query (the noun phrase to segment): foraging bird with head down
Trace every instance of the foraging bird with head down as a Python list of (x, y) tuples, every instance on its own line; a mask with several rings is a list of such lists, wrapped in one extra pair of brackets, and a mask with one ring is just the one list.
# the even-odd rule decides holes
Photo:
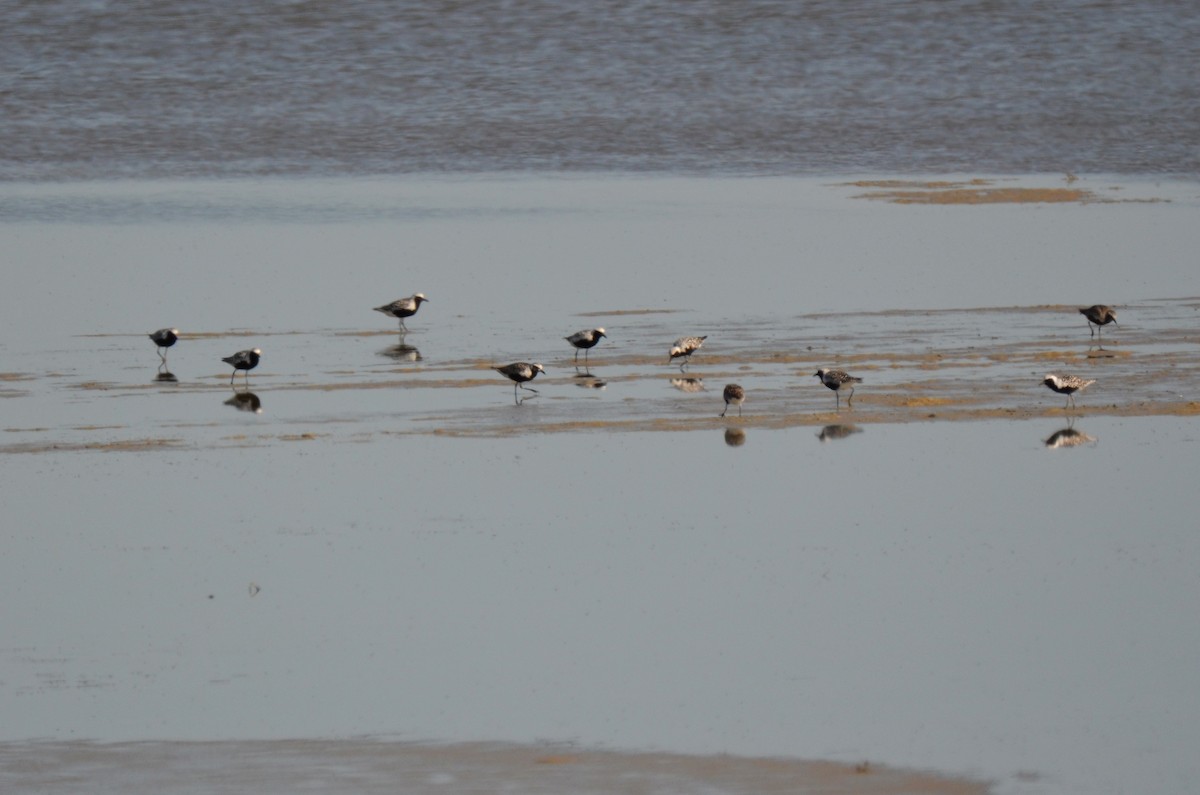
[[(1094, 305), (1086, 308), (1080, 308), (1078, 311), (1086, 317), (1088, 322), (1090, 332), (1093, 337), (1099, 336), (1101, 327), (1109, 323), (1116, 323), (1116, 315), (1115, 310), (1106, 305)], [(1095, 327), (1093, 330), (1093, 323)]]
[(737, 405), (739, 409), (739, 418), (742, 414), (742, 405), (745, 399), (745, 391), (743, 387), (734, 383), (730, 383), (725, 386), (723, 393), (723, 398), (726, 405), (720, 416), (724, 417), (730, 405)]
[(684, 358), (680, 366), (681, 372), (690, 361), (690, 356), (701, 347), (708, 335), (703, 336), (693, 336), (681, 337), (675, 341), (669, 351), (669, 363), (678, 358)]
[(156, 331), (148, 335), (151, 340), (155, 343), (158, 349), (158, 355), (165, 361), (166, 357), (165, 350), (171, 347), (177, 342), (179, 333), (178, 329), (170, 328), (164, 328)]

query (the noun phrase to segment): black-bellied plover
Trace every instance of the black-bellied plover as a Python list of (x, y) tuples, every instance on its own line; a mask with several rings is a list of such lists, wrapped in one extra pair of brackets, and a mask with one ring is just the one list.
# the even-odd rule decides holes
[(734, 383), (730, 383), (725, 386), (723, 393), (723, 398), (725, 403), (725, 407), (720, 416), (724, 417), (730, 404), (739, 406), (739, 416), (741, 416), (742, 410), (742, 405), (745, 399), (745, 391), (743, 387)]
[(540, 373), (545, 373), (543, 366), (538, 363), (518, 362), (493, 368), (514, 382), (514, 400), (517, 396), (517, 388), (537, 393), (536, 389), (525, 387), (524, 383), (532, 380)]
[[(1093, 337), (1099, 336), (1101, 327), (1109, 323), (1116, 323), (1116, 313), (1111, 307), (1104, 305), (1095, 305), (1077, 310), (1086, 317), (1088, 322), (1090, 332)], [(1095, 327), (1093, 330), (1093, 323)]]
[(840, 390), (848, 386), (851, 392), (848, 398), (848, 405), (851, 405), (854, 392), (854, 383), (862, 383), (862, 378), (852, 376), (840, 369), (819, 369), (814, 375), (827, 387), (835, 392), (836, 407), (840, 410)]
[(1065, 407), (1075, 406), (1074, 394), (1084, 389), (1095, 382), (1095, 380), (1087, 380), (1074, 376), (1060, 376), (1053, 374), (1047, 374), (1042, 383), (1053, 391), (1067, 396), (1067, 403)]
[(225, 357), (221, 360), (234, 367), (230, 382), (232, 386), (237, 371), (242, 369), (248, 384), (248, 371), (256, 367), (260, 360), (261, 350), (256, 348), (251, 350), (244, 350), (236, 353), (229, 357)]
[(178, 329), (169, 328), (165, 328), (156, 331), (148, 335), (151, 340), (157, 345), (157, 352), (161, 359), (166, 360), (165, 350), (171, 347), (177, 342), (179, 333)]
[(587, 366), (589, 349), (597, 344), (602, 337), (606, 337), (605, 329), (601, 328), (587, 329), (579, 331), (565, 338), (576, 349), (574, 361), (577, 367), (578, 354), (579, 350), (584, 350), (585, 354), (585, 369)]
[(675, 341), (669, 351), (669, 363), (675, 359), (682, 357), (684, 361), (680, 365), (681, 372), (690, 361), (690, 356), (701, 347), (707, 335), (703, 336), (695, 336), (681, 337)]
[(414, 295), (396, 300), (388, 304), (375, 308), (373, 310), (398, 319), (400, 330), (407, 331), (404, 319), (416, 314), (422, 302), (429, 300), (423, 293), (415, 293)]

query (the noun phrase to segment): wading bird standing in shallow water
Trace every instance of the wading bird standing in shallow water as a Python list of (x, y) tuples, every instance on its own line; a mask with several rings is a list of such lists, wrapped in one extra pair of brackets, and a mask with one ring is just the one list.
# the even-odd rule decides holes
[(543, 366), (538, 363), (518, 362), (493, 368), (514, 382), (514, 399), (517, 400), (517, 388), (537, 393), (536, 389), (525, 387), (524, 382), (533, 380), (539, 373), (545, 373)]
[(597, 344), (602, 337), (606, 337), (605, 329), (601, 328), (589, 329), (579, 331), (565, 338), (576, 350), (574, 360), (576, 367), (578, 363), (578, 352), (582, 349), (585, 353), (585, 369), (587, 366), (589, 349)]
[(231, 386), (233, 385), (234, 379), (238, 370), (244, 371), (245, 378), (248, 385), (248, 371), (254, 368), (258, 365), (261, 354), (261, 349), (256, 348), (251, 350), (245, 350), (238, 352), (231, 356), (221, 360), (233, 366), (234, 370), (231, 376)]
[(399, 319), (399, 328), (403, 331), (407, 331), (404, 319), (416, 314), (422, 302), (428, 301), (424, 294), (417, 293), (409, 297), (402, 298), (385, 305), (374, 308), (374, 310), (395, 318)]
[(1067, 396), (1067, 403), (1064, 408), (1075, 406), (1074, 393), (1081, 391), (1096, 381), (1094, 380), (1087, 380), (1074, 376), (1060, 376), (1048, 373), (1042, 383), (1053, 391)]
[(682, 357), (684, 361), (680, 365), (681, 372), (690, 361), (690, 356), (701, 347), (707, 335), (703, 336), (697, 336), (681, 337), (674, 342), (669, 352), (669, 363), (675, 359)]
[[(1090, 332), (1093, 337), (1099, 336), (1101, 327), (1111, 322), (1116, 324), (1116, 313), (1111, 307), (1104, 305), (1095, 305), (1077, 310), (1087, 318)], [(1093, 330), (1093, 323), (1095, 327)]]
[(841, 369), (819, 369), (814, 375), (827, 387), (835, 392), (836, 407), (840, 410), (840, 389), (849, 386), (850, 394), (848, 398), (848, 406), (851, 405), (854, 392), (854, 383), (862, 383), (862, 378), (851, 376)]
[(178, 329), (168, 328), (155, 331), (147, 336), (157, 345), (157, 353), (165, 363), (166, 357), (165, 351), (177, 342), (179, 333)]
[(739, 416), (742, 416), (742, 405), (745, 399), (745, 392), (744, 388), (737, 384), (732, 383), (725, 386), (723, 393), (723, 398), (725, 402), (725, 407), (720, 416), (724, 417), (730, 404), (739, 406)]

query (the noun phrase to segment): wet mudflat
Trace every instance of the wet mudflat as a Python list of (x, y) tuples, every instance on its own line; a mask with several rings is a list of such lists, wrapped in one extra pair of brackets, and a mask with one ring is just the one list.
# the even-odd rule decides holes
[(500, 789), (530, 793), (596, 792), (617, 793), (672, 792), (745, 793), (781, 793), (851, 791), (868, 795), (901, 795), (905, 793), (937, 793), (941, 795), (980, 795), (988, 790), (983, 781), (955, 780), (928, 773), (894, 770), (864, 762), (856, 765), (725, 756), (702, 757), (667, 754), (601, 752), (563, 745), (517, 746), (497, 744), (418, 744), (362, 739), (187, 743), (32, 743), (0, 745), (0, 779), (12, 795), (47, 791), (49, 769), (53, 793), (173, 791), (184, 774), (193, 788), (211, 792), (243, 792), (250, 781), (261, 795), (307, 791), (370, 793), (490, 793)]
[[(256, 188), (265, 216), (186, 215), (222, 202), (212, 186), (116, 212), (133, 186), (55, 198), (65, 220), (3, 226), (17, 268), (2, 303), (0, 475), (6, 484), (0, 600), (9, 606), (0, 658), (0, 775), (40, 792), (57, 771), (107, 770), (116, 791), (140, 771), (210, 770), (227, 740), (245, 756), (233, 768), (284, 791), (297, 776), (321, 776), (349, 757), (369, 780), (398, 742), (436, 785), (492, 770), (521, 785), (609, 748), (589, 783), (643, 770), (657, 754), (688, 754), (683, 781), (770, 792), (753, 759), (831, 759), (857, 792), (888, 764), (988, 782), (997, 793), (1192, 791), (1200, 721), (1194, 686), (1200, 640), (1192, 629), (1200, 555), (1191, 502), (1198, 367), (1195, 198), (1184, 188), (1132, 187), (1121, 192), (1170, 201), (950, 207), (865, 201), (836, 181), (482, 181), (330, 187), (331, 195)], [(404, 335), (370, 308), (419, 290), (430, 296)], [(1073, 412), (1039, 382), (1048, 371), (1094, 378)], [(521, 359), (546, 365), (524, 401), (492, 366)], [(863, 377), (850, 408), (811, 375), (830, 365)], [(1077, 307), (1101, 300), (1117, 305), (1119, 322), (1095, 341)], [(565, 335), (597, 325), (609, 333), (577, 371)], [(685, 371), (666, 362), (669, 343), (682, 334), (709, 335)], [(222, 356), (261, 347), (263, 363), (232, 385)], [(336, 738), (305, 772), (287, 738)], [(162, 365), (145, 333), (170, 323), (183, 332)], [(718, 418), (729, 381), (747, 388), (742, 415)], [(474, 758), (476, 743), (511, 743), (507, 762)], [(722, 754), (751, 758), (725, 785)], [(438, 746), (453, 760), (423, 766)]]
[[(708, 324), (690, 312), (595, 312), (576, 318), (576, 325), (604, 325), (609, 333), (585, 363), (574, 364), (573, 349), (544, 329), (548, 342), (529, 340), (530, 360), (543, 363), (547, 373), (518, 387), (491, 368), (504, 361), (438, 355), (436, 334), (360, 330), (263, 333), (223, 332), (186, 335), (163, 365), (140, 336), (92, 335), (76, 338), (72, 352), (41, 351), (38, 362), (50, 373), (8, 372), (2, 384), (12, 410), (0, 449), (9, 453), (63, 450), (246, 446), (324, 438), (360, 442), (380, 437), (416, 434), (494, 436), (587, 431), (699, 430), (736, 422), (742, 427), (783, 428), (814, 425), (1067, 416), (1079, 414), (1191, 416), (1200, 413), (1200, 298), (1145, 301), (1122, 306), (1123, 326), (1108, 325), (1098, 341), (1072, 305), (826, 314)], [(230, 378), (196, 356), (252, 343), (270, 349), (259, 369)], [(680, 327), (712, 332), (688, 364), (668, 363), (667, 349)], [(1040, 384), (1046, 373), (1072, 374), (1097, 381), (1077, 396), (1075, 408)], [(817, 368), (839, 366), (864, 380), (837, 397), (813, 376)], [(721, 420), (721, 390), (732, 381), (748, 390), (743, 410)], [(301, 373), (271, 366), (273, 361), (307, 368)]]

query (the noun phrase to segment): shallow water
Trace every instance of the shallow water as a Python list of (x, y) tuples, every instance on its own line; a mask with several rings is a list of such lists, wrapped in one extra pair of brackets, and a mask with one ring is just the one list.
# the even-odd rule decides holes
[(559, 434), (483, 440), (408, 435), (352, 445), (326, 439), (228, 449), (2, 457), (9, 519), (0, 596), (18, 609), (7, 621), (1, 701), (5, 738), (190, 739), (387, 735), (416, 740), (570, 740), (584, 745), (893, 762), (1000, 779), (1002, 792), (1183, 790), (1194, 780), (1198, 706), (1190, 695), (1200, 641), (1191, 630), (1199, 548), (1188, 496), (1197, 425), (1193, 419), (1084, 417), (1073, 426), (1092, 440), (1072, 450), (1045, 446), (1063, 420), (882, 424), (822, 444), (819, 428), (748, 430), (734, 447), (724, 426), (693, 433)]
[(1052, 172), (1197, 175), (1200, 96), (1193, 65), (1200, 61), (1200, 8), (1185, 0), (1132, 3), (1086, 0), (946, 3), (898, 0), (881, 5), (860, 0), (756, 0), (739, 4), (653, 0), (636, 3), (527, 0), (519, 3), (399, 2), (372, 0), (343, 4), (267, 0), (243, 7), (217, 6), (204, 0), (177, 0), (167, 8), (126, 0), (19, 0), (7, 3), (0, 58), (0, 178), (41, 180), (306, 174), (322, 176), (491, 171), (644, 171), (661, 173)]
[[(21, 186), (0, 192), (5, 207), (58, 207), (0, 223), (12, 286), (0, 296), (5, 556), (0, 556), (0, 602), (11, 605), (0, 650), (0, 742), (19, 759), (28, 740), (180, 740), (180, 768), (204, 767), (210, 740), (383, 737), (411, 741), (485, 741), (887, 763), (995, 780), (998, 793), (1193, 791), (1200, 713), (1193, 686), (1200, 640), (1192, 630), (1198, 549), (1189, 497), (1196, 439), (1196, 186), (1083, 182), (1104, 195), (1159, 202), (910, 207), (855, 198), (863, 188), (810, 180), (466, 180)], [(539, 395), (515, 406), (511, 385), (487, 366), (520, 358), (547, 364)], [(418, 289), (430, 296), (404, 338), (371, 307)], [(1097, 378), (1069, 416), (1039, 378), (1057, 369)], [(592, 379), (576, 377), (564, 335), (599, 324), (611, 335), (591, 352)], [(810, 375), (833, 363), (865, 377), (850, 410)], [(220, 357), (253, 345), (265, 351), (246, 388), (232, 389)], [(1076, 308), (1099, 300), (1117, 305), (1120, 321), (1096, 344)], [(185, 332), (167, 359), (176, 381), (164, 384), (147, 332), (170, 323)], [(685, 375), (665, 361), (671, 339), (709, 333)], [(717, 419), (726, 380), (748, 387), (743, 417)], [(1023, 178), (1020, 186), (1062, 184), (1058, 178)]]

